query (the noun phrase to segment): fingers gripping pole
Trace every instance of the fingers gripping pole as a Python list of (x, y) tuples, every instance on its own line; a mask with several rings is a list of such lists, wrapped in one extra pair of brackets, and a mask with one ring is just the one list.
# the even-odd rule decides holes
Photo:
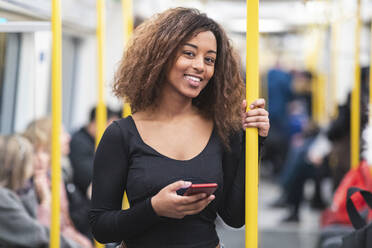
[[(246, 131), (246, 183), (245, 190), (246, 194), (245, 201), (245, 207), (246, 211), (245, 218), (245, 248), (253, 248), (258, 247), (257, 214), (258, 216), (258, 133), (256, 128), (248, 128)], [(258, 58), (259, 38), (258, 22), (259, 18), (258, 14), (259, 4), (259, 0), (247, 0), (247, 18), (246, 45), (247, 49), (246, 58), (246, 95), (247, 105), (248, 105), (259, 97), (259, 88), (258, 86), (259, 78)]]
[(51, 248), (60, 248), (60, 197), (61, 165), (60, 167), (61, 155), (60, 143), (61, 125), (62, 120), (61, 115), (62, 109), (61, 104), (62, 100), (61, 73), (61, 27), (60, 4), (60, 0), (53, 0), (52, 5), (52, 49), (53, 47), (52, 56), (52, 152), (51, 156), (52, 170), (52, 217), (51, 221), (50, 244)]

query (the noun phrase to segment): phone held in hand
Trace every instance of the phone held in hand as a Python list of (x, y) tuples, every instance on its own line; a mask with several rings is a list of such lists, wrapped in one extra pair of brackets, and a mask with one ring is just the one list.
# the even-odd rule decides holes
[(183, 195), (186, 196), (194, 195), (195, 194), (206, 193), (208, 196), (212, 194), (216, 191), (218, 185), (215, 183), (208, 183), (204, 184), (193, 184), (188, 188), (187, 189)]

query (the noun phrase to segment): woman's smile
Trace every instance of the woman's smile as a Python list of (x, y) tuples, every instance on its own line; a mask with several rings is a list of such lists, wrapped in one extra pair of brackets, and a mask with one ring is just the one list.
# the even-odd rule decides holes
[(198, 76), (194, 76), (189, 74), (185, 74), (184, 77), (190, 84), (193, 87), (199, 87), (201, 83), (203, 80), (202, 78)]

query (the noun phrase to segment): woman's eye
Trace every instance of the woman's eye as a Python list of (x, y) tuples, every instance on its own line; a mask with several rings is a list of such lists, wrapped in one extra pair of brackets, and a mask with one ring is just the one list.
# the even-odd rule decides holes
[(194, 55), (194, 53), (190, 51), (184, 51), (183, 53), (188, 56), (193, 57)]
[(205, 59), (207, 63), (212, 64), (216, 63), (215, 62), (215, 59), (211, 57), (206, 57)]

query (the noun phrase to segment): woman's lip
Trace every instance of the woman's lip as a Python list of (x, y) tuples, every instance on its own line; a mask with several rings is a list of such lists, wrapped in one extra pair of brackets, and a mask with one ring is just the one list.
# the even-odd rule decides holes
[(195, 87), (199, 87), (201, 82), (195, 81), (190, 79), (185, 76), (184, 78), (188, 81), (191, 86)]

